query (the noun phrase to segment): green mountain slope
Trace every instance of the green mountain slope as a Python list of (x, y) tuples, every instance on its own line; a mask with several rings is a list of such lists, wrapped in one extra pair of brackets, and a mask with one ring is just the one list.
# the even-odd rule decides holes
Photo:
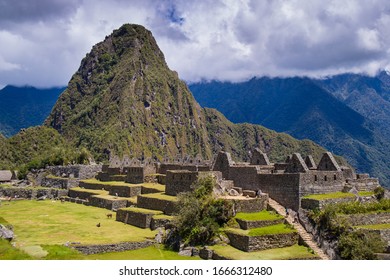
[(28, 86), (21, 87), (11, 86), (7, 86), (0, 90), (0, 133), (7, 137), (14, 135), (23, 128), (27, 128), (32, 126), (41, 125), (47, 117), (60, 94), (65, 88), (59, 88), (39, 89)]
[(80, 67), (70, 80), (68, 87), (59, 98), (45, 124), (58, 130), (65, 138), (76, 146), (88, 148), (98, 160), (107, 159), (110, 153), (140, 157), (154, 156), (160, 159), (165, 156), (174, 157), (178, 155), (200, 155), (209, 160), (215, 152), (222, 149), (230, 152), (238, 159), (245, 159), (253, 147), (260, 146), (273, 158), (284, 159), (287, 154), (298, 151), (317, 155), (324, 150), (310, 141), (299, 141), (287, 135), (275, 133), (263, 127), (246, 124), (241, 126), (233, 124), (215, 110), (202, 109), (195, 100), (184, 82), (179, 79), (177, 73), (169, 69), (163, 55), (151, 33), (142, 26), (126, 24), (92, 48), (91, 52), (82, 60)]

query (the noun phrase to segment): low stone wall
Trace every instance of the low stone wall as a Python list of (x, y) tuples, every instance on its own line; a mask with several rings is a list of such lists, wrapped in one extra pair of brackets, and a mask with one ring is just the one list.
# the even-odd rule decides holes
[(145, 212), (133, 211), (133, 208), (126, 208), (122, 209), (118, 209), (116, 217), (116, 220), (121, 222), (135, 226), (142, 228), (150, 228), (150, 226), (153, 215), (155, 215), (164, 214), (160, 211), (154, 211), (146, 210)]
[(123, 251), (134, 250), (148, 247), (154, 244), (156, 242), (149, 240), (144, 240), (146, 241), (136, 242), (125, 242), (114, 244), (89, 245), (72, 245), (71, 247), (82, 253), (87, 255), (92, 254), (96, 254), (112, 252), (119, 252)]
[(80, 180), (72, 178), (51, 177), (49, 177), (51, 176), (47, 177), (44, 177), (41, 182), (41, 186), (44, 187), (48, 187), (62, 189), (67, 189), (78, 186)]
[(116, 196), (117, 195), (121, 197), (132, 197), (141, 194), (141, 186), (131, 186), (133, 187), (125, 186), (108, 186), (108, 190), (110, 195)]
[(379, 235), (383, 241), (388, 242), (386, 243), (390, 244), (390, 229), (383, 229), (379, 230), (375, 229), (363, 229), (363, 230)]
[(97, 174), (99, 172), (102, 170), (102, 165), (70, 165), (66, 166), (50, 166), (46, 169), (50, 171), (51, 175), (52, 174), (59, 177), (78, 178), (81, 179), (85, 179), (94, 178)]
[(82, 190), (84, 191), (78, 190), (70, 189), (68, 193), (68, 196), (73, 198), (77, 198), (77, 197), (81, 199), (90, 199), (91, 195), (92, 196), (97, 194), (92, 192), (89, 192), (86, 190)]
[(230, 200), (234, 203), (234, 207), (236, 212), (244, 212), (248, 213), (257, 212), (267, 209), (268, 201), (268, 195), (264, 194), (263, 194), (258, 198), (244, 198), (236, 199), (233, 197), (223, 198), (229, 200)]
[(68, 190), (51, 188), (44, 189), (42, 188), (33, 188), (11, 187), (0, 187), (0, 196), (6, 197), (10, 197), (15, 198), (15, 197), (29, 199), (34, 199), (45, 196), (49, 199), (55, 198), (68, 195)]
[(104, 198), (97, 196), (91, 196), (89, 199), (89, 205), (91, 206), (108, 209), (109, 210), (113, 210), (127, 207), (127, 205), (128, 201), (123, 199), (114, 199), (116, 200)]
[(240, 225), (240, 228), (245, 230), (253, 228), (264, 227), (279, 224), (284, 222), (284, 218), (282, 218), (275, 220), (271, 220), (255, 221), (251, 221), (239, 219), (236, 218), (237, 223)]
[(150, 187), (141, 186), (141, 194), (145, 194), (158, 193), (162, 193), (162, 191), (156, 188)]
[(353, 226), (362, 225), (384, 224), (390, 224), (390, 212), (385, 212), (383, 213), (364, 214), (360, 214), (346, 215), (346, 216), (349, 221)]
[(162, 211), (164, 214), (169, 215), (173, 215), (176, 211), (177, 203), (174, 201), (165, 200), (161, 199), (148, 197), (141, 195), (140, 194), (137, 198), (137, 206), (141, 208), (145, 208)]
[(293, 233), (281, 234), (266, 235), (258, 236), (251, 236), (241, 235), (233, 232), (227, 231), (226, 233), (230, 241), (230, 245), (238, 249), (246, 252), (250, 252), (263, 250), (277, 248), (281, 248), (291, 246), (298, 243), (298, 233), (294, 232)]
[(316, 209), (320, 209), (329, 204), (343, 203), (352, 202), (356, 200), (356, 198), (354, 197), (346, 197), (348, 198), (343, 198), (329, 199), (319, 200), (307, 198), (302, 198), (301, 201), (301, 208), (311, 210)]

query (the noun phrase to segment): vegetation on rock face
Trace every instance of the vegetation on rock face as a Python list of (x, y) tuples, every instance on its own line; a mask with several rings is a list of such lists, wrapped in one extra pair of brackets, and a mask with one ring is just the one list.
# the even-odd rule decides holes
[(213, 177), (207, 177), (198, 180), (198, 181), (194, 187), (194, 191), (179, 194), (178, 203), (178, 213), (174, 220), (174, 223), (180, 236), (186, 244), (193, 245), (202, 245), (209, 244), (220, 233), (220, 229), (232, 216), (232, 209), (233, 205), (230, 201), (213, 198), (213, 190), (215, 183)]
[[(26, 129), (11, 138), (2, 140), (7, 149), (3, 150), (0, 150), (0, 154), (2, 155), (0, 163), (4, 168), (17, 169), (19, 170), (19, 176), (23, 178), (29, 170), (43, 168), (47, 165), (65, 165), (71, 163), (87, 163), (90, 157), (90, 153), (84, 148), (78, 149), (68, 144), (64, 138), (55, 130), (48, 127), (40, 126)], [(2, 142), (0, 138), (0, 146)]]
[(378, 259), (374, 253), (383, 252), (386, 244), (380, 237), (379, 235), (374, 233), (362, 230), (358, 229), (360, 230), (356, 230), (345, 232), (340, 236), (339, 241), (338, 247), (340, 255), (343, 259), (363, 260), (372, 259)]
[(376, 259), (375, 253), (379, 253), (383, 252), (385, 248), (385, 244), (381, 239), (379, 235), (358, 229), (353, 227), (345, 215), (354, 214), (360, 214), (374, 212), (390, 211), (390, 199), (381, 199), (380, 201), (367, 203), (354, 202), (334, 204), (330, 204), (324, 207), (323, 209), (309, 212), (309, 217), (314, 220), (314, 222), (330, 236), (338, 240), (338, 250), (341, 257), (345, 259)]

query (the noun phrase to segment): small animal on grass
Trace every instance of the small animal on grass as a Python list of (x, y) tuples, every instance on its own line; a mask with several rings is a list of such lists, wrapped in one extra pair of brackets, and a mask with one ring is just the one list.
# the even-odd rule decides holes
[(64, 203), (65, 202), (65, 198), (61, 197), (60, 199), (61, 203)]
[(112, 213), (108, 213), (106, 214), (107, 218), (110, 218), (108, 219), (112, 218)]
[(96, 226), (99, 227), (101, 227), (100, 221)]

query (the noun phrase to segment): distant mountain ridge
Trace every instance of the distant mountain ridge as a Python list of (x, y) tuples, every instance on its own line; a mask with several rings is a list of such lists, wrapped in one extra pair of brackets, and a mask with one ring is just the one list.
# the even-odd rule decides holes
[[(219, 109), (230, 120), (236, 123), (245, 122), (260, 124), (280, 132), (286, 132), (299, 139), (308, 138), (334, 152), (343, 156), (361, 172), (367, 172), (380, 178), (382, 183), (388, 186), (390, 185), (390, 150), (388, 146), (389, 126), (385, 124), (390, 116), (388, 107), (378, 108), (377, 99), (386, 104), (388, 97), (389, 77), (386, 73), (382, 73), (377, 77), (371, 78), (359, 75), (347, 74), (320, 80), (305, 78), (254, 78), (244, 83), (231, 83), (213, 82), (194, 84), (189, 86), (195, 97), (202, 106)], [(367, 98), (366, 92), (370, 92), (376, 98)], [(369, 113), (375, 110), (376, 114)], [(381, 93), (375, 93), (380, 89)]]
[(42, 124), (50, 112), (59, 95), (66, 87), (59, 87), (44, 89), (39, 89), (29, 86), (18, 87), (9, 85), (0, 90), (0, 133), (7, 137), (14, 135), (20, 131), (20, 129)]

